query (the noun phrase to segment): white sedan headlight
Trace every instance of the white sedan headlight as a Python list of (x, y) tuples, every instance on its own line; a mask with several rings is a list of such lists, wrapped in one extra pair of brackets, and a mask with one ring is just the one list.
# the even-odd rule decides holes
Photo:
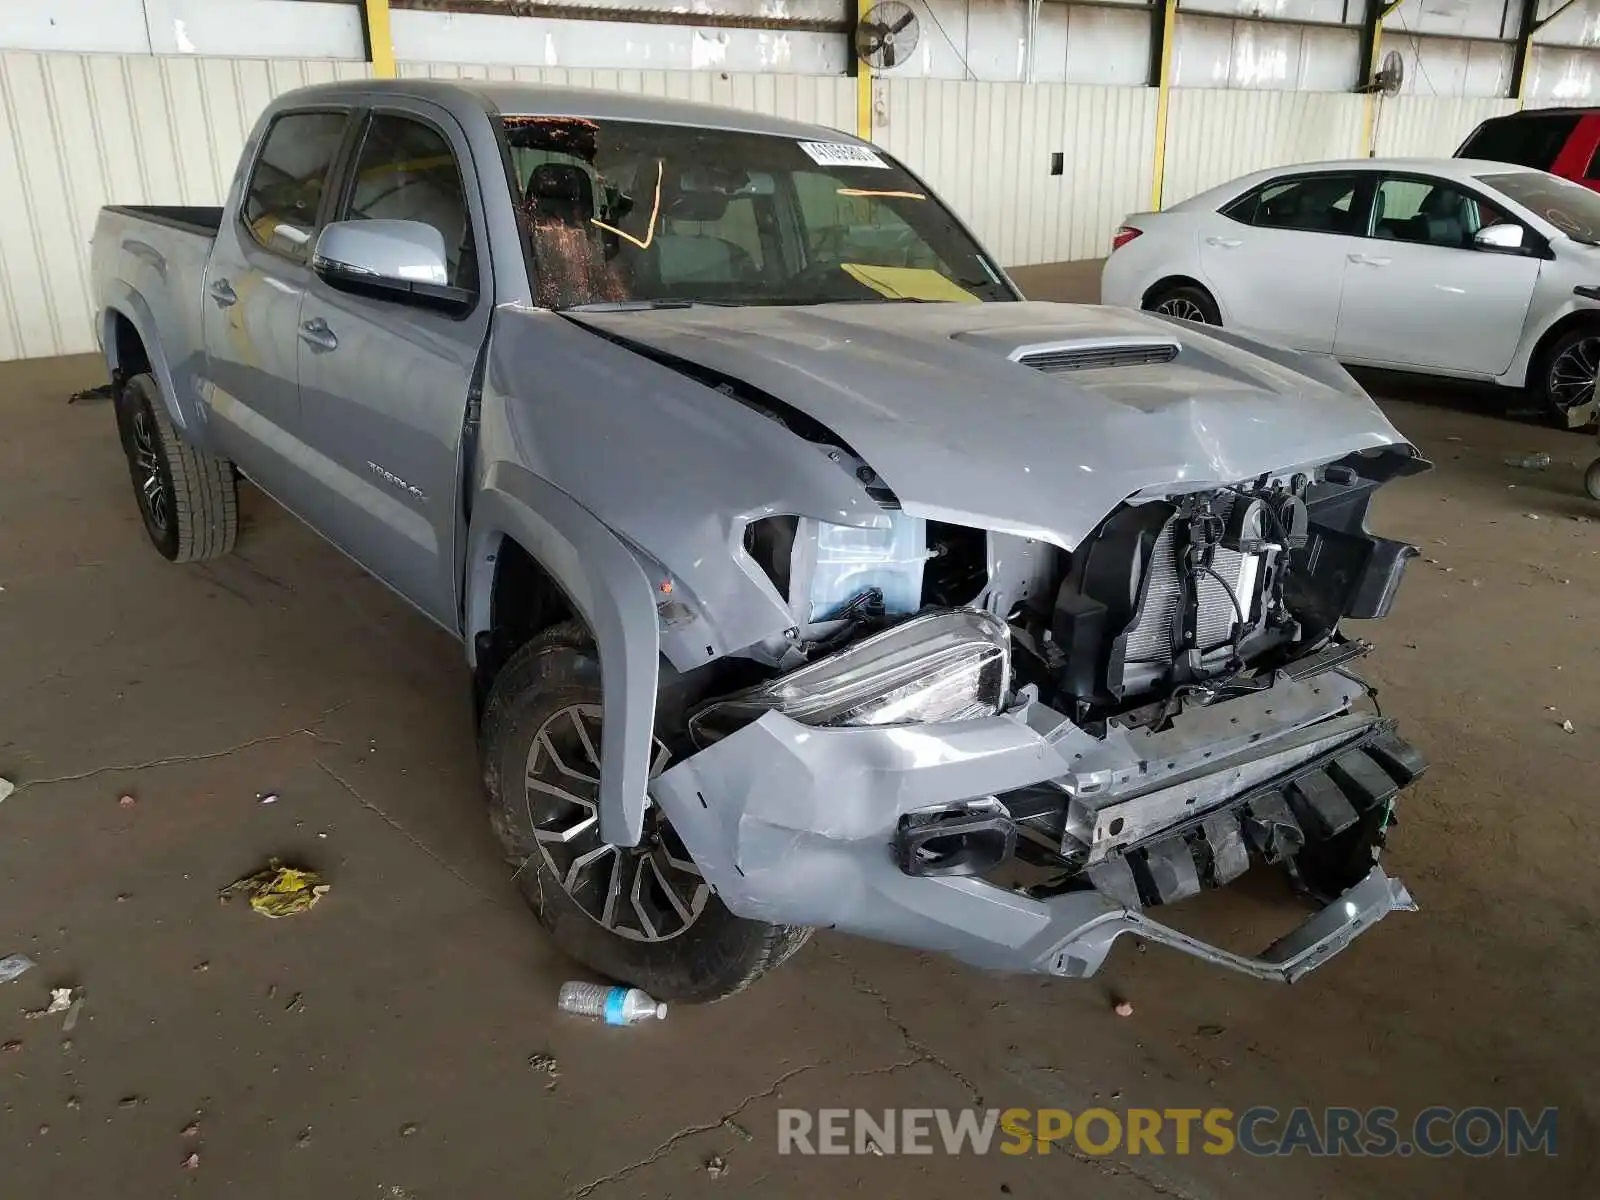
[(951, 721), (994, 715), (1000, 711), (1010, 687), (1010, 631), (1003, 619), (976, 609), (952, 609), (915, 617), (765, 684), (710, 703), (690, 717), (689, 728), (695, 743), (704, 747), (773, 709), (805, 724), (821, 726), (880, 726)]

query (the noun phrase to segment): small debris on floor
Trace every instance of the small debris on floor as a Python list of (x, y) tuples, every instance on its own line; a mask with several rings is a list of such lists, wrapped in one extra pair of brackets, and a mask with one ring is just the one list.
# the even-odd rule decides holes
[(118, 1102), (118, 1108), (125, 1110), (130, 1110), (135, 1109), (141, 1106), (145, 1103), (145, 1096), (138, 1094), (132, 1094), (122, 1097)]
[(122, 794), (119, 798), (118, 802), (121, 807), (128, 808), (134, 807), (137, 802), (136, 798), (130, 794)]
[(193, 1170), (197, 1169), (200, 1163), (200, 1157), (198, 1152), (192, 1152), (184, 1158), (182, 1162), (183, 1169), (188, 1170)]
[(1570, 719), (1564, 719), (1561, 724), (1561, 728), (1566, 733), (1571, 734), (1575, 732), (1575, 727)]
[(1225, 1030), (1224, 1026), (1217, 1024), (1203, 1024), (1197, 1027), (1196, 1032), (1199, 1036), (1208, 1037), (1216, 1037), (1221, 1035)]
[(193, 970), (197, 973), (206, 973), (209, 969), (209, 960), (202, 960), (194, 966)]
[(754, 1136), (750, 1131), (731, 1118), (725, 1118), (721, 1125), (746, 1143), (753, 1142)]
[(66, 1101), (66, 1107), (71, 1110), (76, 1110), (81, 1108), (81, 1098), (74, 1094), (69, 1096)]
[(11, 1039), (0, 1045), (0, 1053), (12, 1054), (20, 1052), (25, 1044), (20, 1039)]
[(1114, 1013), (1120, 1017), (1128, 1017), (1132, 1015), (1134, 1010), (1131, 1002), (1124, 999), (1116, 1002), (1114, 1006)]
[(714, 1179), (719, 1178), (727, 1172), (727, 1165), (725, 1160), (722, 1156), (713, 1154), (705, 1163), (705, 1168), (709, 1176)]
[(554, 1056), (546, 1053), (535, 1053), (529, 1057), (528, 1064), (533, 1070), (543, 1072), (549, 1076), (549, 1081), (546, 1085), (546, 1090), (554, 1090), (560, 1078), (557, 1061)]
[(95, 399), (113, 399), (115, 395), (114, 384), (107, 383), (72, 393), (68, 398), (67, 404), (74, 404), (81, 401)]
[(200, 1133), (200, 1126), (198, 1121), (189, 1123), (181, 1132), (180, 1136), (184, 1138), (191, 1138), (198, 1137)]
[(259, 803), (263, 805), (268, 805), (276, 803), (279, 799), (278, 793), (267, 793), (265, 794), (258, 794), (257, 798)]
[(311, 1144), (312, 1138), (312, 1131), (309, 1127), (300, 1131), (297, 1136), (295, 1145), (297, 1149), (305, 1149)]
[(1505, 465), (1527, 470), (1543, 470), (1551, 465), (1552, 459), (1549, 453), (1532, 453), (1531, 454), (1507, 457), (1503, 460)]
[(124, 903), (131, 899), (131, 893), (118, 893), (115, 899), (117, 903)]
[(1523, 515), (1532, 520), (1539, 520), (1540, 518), (1539, 514), (1527, 512)]
[(297, 992), (292, 995), (287, 1003), (284, 1007), (284, 1011), (289, 1012), (302, 1011), (304, 1006), (302, 993)]
[(330, 888), (316, 872), (283, 865), (280, 859), (271, 858), (265, 868), (235, 881), (219, 893), (219, 898), (225, 903), (238, 894), (247, 894), (252, 910), (271, 918), (285, 917), (305, 912), (315, 905)]
[(34, 961), (26, 955), (19, 953), (14, 953), (0, 959), (0, 983), (5, 983), (13, 981), (36, 965)]
[(420, 1131), (420, 1125), (414, 1122), (407, 1122), (401, 1126), (399, 1131), (402, 1138), (408, 1138), (413, 1136)]
[(875, 1156), (882, 1157), (884, 1153), (876, 1141), (868, 1140), (866, 1144), (868, 1152)]
[(45, 1008), (28, 1011), (24, 1014), (27, 1019), (36, 1019), (62, 1012), (66, 1012), (72, 1007), (74, 989), (70, 987), (51, 988), (51, 1000)]
[(12, 794), (15, 790), (15, 785), (5, 778), (0, 777), (0, 802), (2, 802)]
[(70, 1034), (75, 1028), (78, 1022), (85, 1002), (85, 998), (81, 987), (73, 997), (66, 1012), (61, 1031), (65, 1034)]

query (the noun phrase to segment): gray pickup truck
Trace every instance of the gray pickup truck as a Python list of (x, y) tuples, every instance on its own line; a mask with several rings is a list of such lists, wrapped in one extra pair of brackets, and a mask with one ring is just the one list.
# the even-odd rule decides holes
[[(257, 124), (222, 209), (105, 208), (94, 235), (93, 271), (119, 429), (148, 536), (174, 562), (227, 554), (237, 535), (236, 479), (248, 478), (462, 642), (476, 693), (490, 819), (531, 907), (562, 947), (595, 970), (669, 998), (711, 999), (734, 992), (791, 954), (817, 925), (935, 951), (988, 968), (1088, 977), (1126, 932), (1268, 980), (1295, 980), (1412, 898), (1376, 862), (1400, 790), (1425, 768), (1349, 664), (1367, 649), (1340, 622), (1385, 616), (1413, 548), (1365, 530), (1373, 490), (1428, 466), (1341, 367), (1219, 330), (1117, 309), (1027, 302), (957, 218), (910, 172), (873, 146), (825, 128), (671, 101), (516, 85), (392, 81), (321, 86), (279, 97)], [(1255, 863), (1278, 865), (1315, 912), (1257, 956), (1211, 947), (1150, 916), (1152, 910), (1233, 880)]]

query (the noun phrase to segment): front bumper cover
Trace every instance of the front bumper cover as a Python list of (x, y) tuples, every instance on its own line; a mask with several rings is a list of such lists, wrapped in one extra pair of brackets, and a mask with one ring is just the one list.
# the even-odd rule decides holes
[[(1036, 701), (996, 717), (940, 725), (817, 729), (772, 712), (655, 778), (650, 789), (709, 883), (732, 912), (750, 919), (835, 928), (920, 949), (941, 951), (979, 967), (1081, 978), (1095, 974), (1116, 938), (1130, 933), (1259, 978), (1290, 983), (1330, 958), (1391, 911), (1416, 909), (1405, 887), (1378, 868), (1257, 957), (1242, 956), (1200, 941), (1146, 916), (1136, 900), (1089, 888), (1039, 899), (966, 875), (908, 875), (897, 865), (892, 847), (901, 816), (1051, 782), (1070, 794), (1091, 793), (1098, 813), (1126, 811), (1143, 796), (1146, 812), (1177, 802), (1170, 825), (1221, 810), (1264, 779), (1328, 749), (1322, 730), (1342, 743), (1370, 731), (1350, 710), (1361, 689), (1337, 676), (1301, 681), (1284, 679), (1259, 696), (1185, 713), (1164, 733), (1097, 740)], [(1210, 731), (1223, 725), (1250, 747), (1249, 757), (1229, 754)]]

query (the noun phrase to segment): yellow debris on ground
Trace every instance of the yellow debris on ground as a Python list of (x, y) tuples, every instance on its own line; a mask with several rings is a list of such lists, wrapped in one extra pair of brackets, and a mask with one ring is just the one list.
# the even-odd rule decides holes
[(272, 918), (290, 916), (309, 910), (330, 889), (316, 872), (283, 865), (280, 860), (272, 858), (264, 869), (236, 881), (218, 893), (221, 900), (227, 901), (240, 894), (248, 894), (252, 910)]

